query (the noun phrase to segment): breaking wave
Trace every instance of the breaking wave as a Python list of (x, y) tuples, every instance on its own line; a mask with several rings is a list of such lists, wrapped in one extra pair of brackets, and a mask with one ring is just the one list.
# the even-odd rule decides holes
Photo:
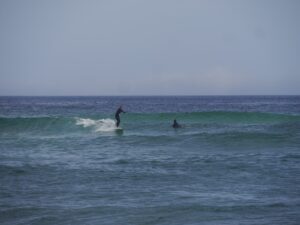
[(120, 128), (116, 127), (115, 121), (109, 118), (96, 120), (91, 119), (87, 118), (76, 118), (76, 125), (78, 125), (82, 126), (86, 128), (86, 127), (90, 127), (95, 129), (95, 131), (100, 132), (109, 132), (114, 131)]

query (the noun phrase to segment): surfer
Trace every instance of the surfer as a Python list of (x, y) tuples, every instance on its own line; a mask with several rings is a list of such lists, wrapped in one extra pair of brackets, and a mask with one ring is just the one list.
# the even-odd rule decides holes
[(120, 121), (120, 113), (123, 113), (121, 112), (125, 113), (125, 110), (124, 112), (121, 105), (117, 110), (115, 114), (115, 118), (117, 122), (116, 121), (116, 126), (119, 127)]
[(176, 119), (175, 118), (172, 126), (174, 128), (181, 128), (181, 125), (178, 124)]

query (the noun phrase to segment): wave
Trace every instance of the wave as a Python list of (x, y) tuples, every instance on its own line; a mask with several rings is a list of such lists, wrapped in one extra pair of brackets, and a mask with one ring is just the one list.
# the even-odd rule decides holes
[[(185, 130), (192, 129), (211, 129), (209, 128), (219, 129), (237, 126), (255, 125), (262, 126), (266, 125), (274, 127), (274, 130), (281, 130), (285, 128), (287, 132), (299, 130), (300, 115), (279, 114), (250, 112), (214, 112), (175, 113), (150, 113), (146, 114), (136, 113), (129, 113), (122, 115), (122, 123), (126, 128), (138, 131), (139, 130), (159, 130), (163, 131), (164, 128), (169, 128), (172, 121), (175, 117), (180, 123), (186, 125)], [(116, 130), (115, 121), (108, 116), (103, 114), (96, 116), (68, 117), (0, 117), (0, 132), (7, 132), (12, 131), (16, 132), (21, 131), (34, 131), (38, 132), (43, 131), (63, 132), (74, 131), (91, 130), (98, 132), (108, 132)]]
[(65, 131), (73, 128), (74, 124), (74, 120), (72, 118), (58, 117), (22, 117), (10, 118), (1, 117), (0, 120), (0, 131), (5, 132), (13, 131), (15, 132), (19, 132), (26, 131), (24, 132), (37, 131), (58, 131), (63, 130)]
[(242, 112), (220, 111), (210, 111), (208, 112), (198, 112), (176, 113), (151, 113), (147, 114), (133, 113), (128, 113), (128, 115), (124, 115), (124, 119), (125, 118), (131, 121), (160, 121), (158, 122), (168, 121), (168, 122), (175, 118), (184, 121), (188, 122), (209, 123), (252, 123), (257, 124), (272, 123), (289, 122), (300, 121), (300, 115), (282, 114), (271, 113), (251, 112)]
[(120, 128), (116, 127), (116, 124), (114, 120), (108, 118), (106, 119), (95, 120), (87, 118), (76, 118), (76, 125), (80, 125), (84, 127), (90, 127), (94, 128), (96, 132), (109, 132), (117, 130), (122, 128)]

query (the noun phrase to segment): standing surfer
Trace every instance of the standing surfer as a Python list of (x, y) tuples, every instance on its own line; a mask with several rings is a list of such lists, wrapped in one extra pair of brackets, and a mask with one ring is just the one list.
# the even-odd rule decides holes
[(119, 127), (120, 121), (120, 113), (123, 113), (121, 112), (125, 113), (125, 110), (124, 112), (121, 105), (116, 112), (115, 114), (115, 118), (117, 122), (116, 121), (116, 126)]

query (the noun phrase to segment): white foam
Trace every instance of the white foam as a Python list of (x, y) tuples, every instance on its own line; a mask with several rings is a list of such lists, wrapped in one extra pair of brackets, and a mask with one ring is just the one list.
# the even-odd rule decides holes
[(121, 128), (117, 127), (116, 128), (116, 124), (114, 120), (109, 118), (105, 119), (95, 120), (87, 118), (76, 118), (76, 125), (80, 125), (84, 127), (90, 127), (95, 129), (95, 131), (100, 132), (109, 132), (114, 131)]

